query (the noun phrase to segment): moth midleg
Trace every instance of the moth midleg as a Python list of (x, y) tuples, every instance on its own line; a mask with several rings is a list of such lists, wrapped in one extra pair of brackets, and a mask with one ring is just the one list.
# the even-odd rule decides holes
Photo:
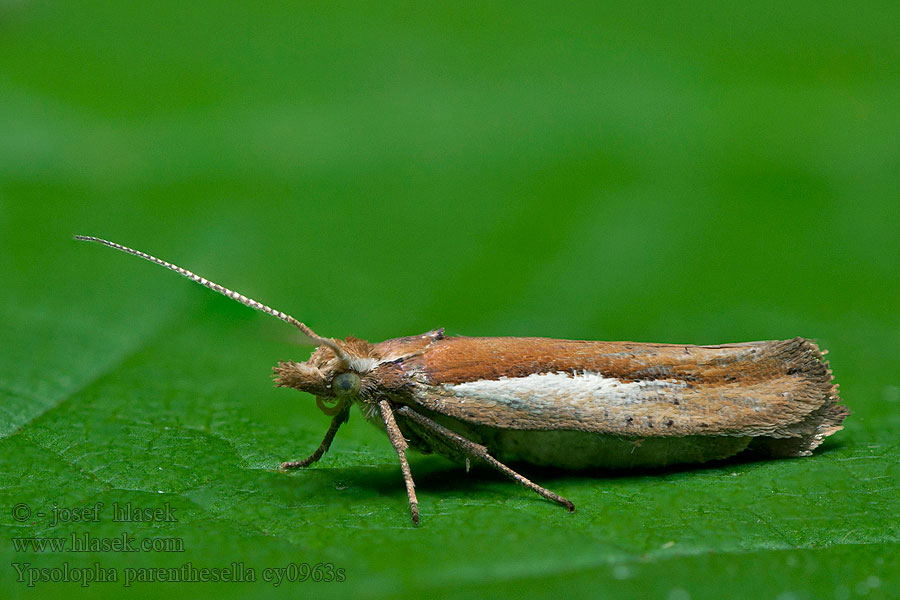
[(399, 458), (402, 472), (406, 486), (408, 496), (413, 524), (418, 525), (419, 521), (418, 504), (415, 492), (415, 488), (411, 473), (406, 456), (406, 451), (408, 445), (399, 428), (394, 417), (393, 411), (388, 401), (383, 399), (378, 403), (386, 429), (389, 438)]
[(288, 461), (281, 464), (281, 469), (291, 469), (304, 468), (317, 461), (327, 452), (339, 428), (348, 420), (350, 407), (349, 402), (338, 414), (334, 416), (322, 442), (313, 454), (304, 459), (297, 461)]
[(574, 503), (536, 484), (513, 470), (490, 455), (486, 447), (471, 441), (453, 431), (418, 413), (407, 406), (401, 406), (397, 411), (404, 416), (409, 418), (430, 431), (440, 436), (454, 448), (464, 454), (468, 458), (482, 460), (495, 469), (506, 475), (524, 487), (533, 491), (545, 498), (564, 506), (572, 513), (575, 509)]

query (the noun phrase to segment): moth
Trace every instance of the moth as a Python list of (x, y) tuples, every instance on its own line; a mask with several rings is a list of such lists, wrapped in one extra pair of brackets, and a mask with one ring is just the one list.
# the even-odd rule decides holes
[(281, 361), (274, 368), (275, 384), (313, 394), (318, 408), (332, 419), (320, 446), (305, 459), (281, 463), (282, 470), (306, 467), (324, 457), (355, 403), (365, 419), (385, 432), (397, 455), (406, 487), (413, 524), (419, 524), (418, 502), (406, 450), (440, 454), (469, 466), (472, 461), (487, 465), (547, 499), (574, 511), (574, 503), (514, 472), (506, 463), (515, 462), (569, 469), (658, 467), (686, 463), (702, 463), (748, 453), (763, 457), (808, 456), (828, 436), (840, 430), (849, 410), (842, 404), (827, 361), (815, 343), (805, 338), (702, 346), (693, 345), (569, 340), (528, 337), (478, 337), (446, 336), (443, 329), (374, 343), (351, 337), (340, 340), (321, 336), (293, 317), (151, 255), (100, 238), (76, 235), (75, 239), (96, 242), (151, 261), (241, 303), (294, 325), (315, 349), (305, 362)]

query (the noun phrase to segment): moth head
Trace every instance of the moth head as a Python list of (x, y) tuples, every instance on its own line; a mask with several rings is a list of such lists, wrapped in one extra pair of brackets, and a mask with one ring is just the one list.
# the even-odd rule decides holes
[(378, 357), (374, 354), (375, 347), (366, 341), (348, 337), (344, 340), (335, 340), (345, 358), (340, 356), (327, 346), (319, 346), (306, 362), (282, 361), (274, 368), (275, 382), (279, 387), (288, 387), (316, 395), (318, 407), (329, 415), (344, 404), (359, 399), (375, 386), (374, 378), (371, 372), (378, 364)]

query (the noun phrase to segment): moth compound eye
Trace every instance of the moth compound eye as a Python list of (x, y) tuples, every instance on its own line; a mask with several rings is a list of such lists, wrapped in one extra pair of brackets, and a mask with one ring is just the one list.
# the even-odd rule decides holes
[(339, 396), (346, 396), (355, 395), (360, 390), (360, 379), (359, 375), (353, 372), (345, 372), (336, 376), (332, 383), (332, 389), (335, 394)]

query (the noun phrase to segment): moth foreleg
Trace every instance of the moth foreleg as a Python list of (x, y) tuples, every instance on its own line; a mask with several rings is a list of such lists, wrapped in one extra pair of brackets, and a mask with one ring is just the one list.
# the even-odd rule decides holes
[(338, 414), (334, 416), (322, 442), (313, 454), (306, 458), (298, 461), (288, 461), (281, 464), (281, 469), (294, 469), (306, 467), (320, 459), (328, 450), (339, 428), (348, 420), (350, 406), (348, 403)]
[(414, 421), (418, 424), (441, 437), (454, 448), (469, 458), (482, 460), (495, 469), (506, 475), (521, 485), (535, 492), (545, 498), (553, 501), (565, 507), (572, 513), (575, 509), (574, 503), (534, 483), (525, 477), (514, 471), (490, 455), (486, 447), (469, 440), (455, 432), (416, 412), (407, 406), (402, 406), (397, 410), (401, 415)]
[(399, 458), (402, 472), (406, 486), (408, 495), (412, 519), (414, 525), (418, 525), (419, 521), (418, 504), (415, 492), (413, 480), (406, 456), (407, 443), (395, 420), (392, 408), (387, 400), (380, 400), (378, 404), (386, 429), (387, 434)]

